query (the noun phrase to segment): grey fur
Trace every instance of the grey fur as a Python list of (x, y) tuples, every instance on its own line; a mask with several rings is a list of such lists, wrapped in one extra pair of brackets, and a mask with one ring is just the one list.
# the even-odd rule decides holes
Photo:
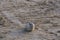
[(34, 30), (35, 28), (35, 24), (34, 24), (31, 22), (27, 22), (25, 26), (25, 31), (30, 32)]

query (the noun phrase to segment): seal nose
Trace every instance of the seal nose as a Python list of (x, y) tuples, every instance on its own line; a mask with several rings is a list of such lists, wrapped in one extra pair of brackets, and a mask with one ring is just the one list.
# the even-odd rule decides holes
[(35, 24), (34, 24), (30, 22), (28, 22), (27, 24), (26, 22), (25, 29), (26, 32), (30, 32), (34, 30), (35, 30)]

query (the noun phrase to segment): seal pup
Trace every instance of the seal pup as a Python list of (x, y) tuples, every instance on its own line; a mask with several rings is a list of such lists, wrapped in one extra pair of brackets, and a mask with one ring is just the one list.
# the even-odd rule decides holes
[(25, 29), (23, 29), (27, 32), (31, 32), (35, 30), (35, 24), (31, 22), (27, 22), (25, 26)]

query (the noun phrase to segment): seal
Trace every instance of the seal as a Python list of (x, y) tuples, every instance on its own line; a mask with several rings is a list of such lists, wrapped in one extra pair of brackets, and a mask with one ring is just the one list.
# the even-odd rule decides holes
[(25, 26), (25, 29), (23, 29), (27, 32), (30, 32), (35, 30), (35, 24), (31, 22), (27, 22)]

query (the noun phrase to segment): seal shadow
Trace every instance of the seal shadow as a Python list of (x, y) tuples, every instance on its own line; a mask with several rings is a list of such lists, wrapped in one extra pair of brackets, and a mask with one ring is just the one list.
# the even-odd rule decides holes
[(24, 36), (30, 32), (25, 31), (24, 29), (20, 30), (15, 30), (10, 32), (9, 35), (14, 38), (15, 37), (20, 36)]

